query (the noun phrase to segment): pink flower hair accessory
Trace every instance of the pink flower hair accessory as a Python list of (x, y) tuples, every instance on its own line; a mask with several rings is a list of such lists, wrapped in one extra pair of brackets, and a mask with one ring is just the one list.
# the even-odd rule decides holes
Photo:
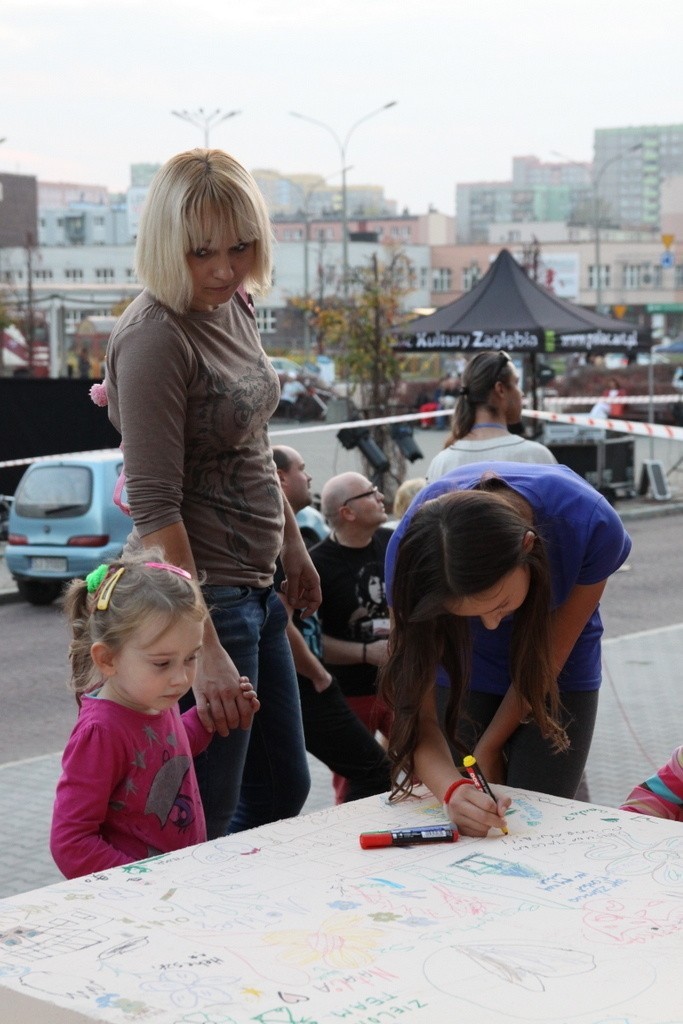
[(106, 407), (108, 404), (108, 400), (106, 380), (100, 383), (96, 383), (92, 385), (89, 391), (90, 397), (94, 404), (100, 407)]

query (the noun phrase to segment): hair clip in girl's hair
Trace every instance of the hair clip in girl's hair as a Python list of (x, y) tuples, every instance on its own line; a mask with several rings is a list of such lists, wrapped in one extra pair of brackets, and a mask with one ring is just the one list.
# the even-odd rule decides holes
[(121, 567), (109, 578), (104, 582), (95, 607), (97, 611), (105, 611), (108, 609), (112, 593), (119, 580), (125, 571), (125, 567)]
[(469, 393), (469, 388), (468, 386), (464, 386), (459, 389), (458, 395), (462, 397), (466, 397)]
[(192, 579), (191, 573), (182, 568), (169, 563), (155, 562), (146, 562), (145, 567), (153, 568), (168, 571), (188, 580)]
[(103, 563), (87, 575), (85, 580), (88, 593), (93, 593), (97, 591), (106, 577), (109, 567), (108, 565)]

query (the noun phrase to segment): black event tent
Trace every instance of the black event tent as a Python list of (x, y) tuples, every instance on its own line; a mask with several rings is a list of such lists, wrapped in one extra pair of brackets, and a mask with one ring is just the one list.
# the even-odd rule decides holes
[(396, 348), (401, 351), (470, 351), (500, 349), (513, 353), (548, 354), (568, 352), (627, 352), (649, 349), (652, 343), (650, 331), (620, 320), (600, 315), (557, 297), (530, 279), (508, 250), (503, 249), (478, 284), (459, 299), (424, 316), (403, 325), (397, 333)]

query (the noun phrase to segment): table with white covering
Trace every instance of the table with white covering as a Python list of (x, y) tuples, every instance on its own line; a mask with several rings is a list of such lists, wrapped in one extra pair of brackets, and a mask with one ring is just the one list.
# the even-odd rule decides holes
[(125, 1024), (357, 1024), (536, 1021), (581, 1024), (683, 1024), (683, 825), (499, 786), (513, 797), (507, 837), (496, 831), (484, 839), (461, 838), (457, 843), (361, 850), (357, 836), (364, 831), (421, 826), (445, 822), (443, 810), (428, 793), (395, 805), (378, 796), (285, 821), (152, 860), (0, 900), (0, 1021), (4, 1024), (70, 1024), (92, 1020)]

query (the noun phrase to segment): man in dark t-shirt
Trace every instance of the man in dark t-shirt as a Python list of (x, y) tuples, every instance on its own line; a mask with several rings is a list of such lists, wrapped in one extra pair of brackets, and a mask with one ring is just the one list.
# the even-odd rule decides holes
[(382, 527), (387, 519), (381, 492), (361, 473), (347, 472), (331, 478), (323, 489), (321, 497), (322, 512), (332, 528), (332, 535), (310, 550), (311, 556), (320, 576), (323, 599), (319, 612), (323, 636), (323, 662), (335, 675), (348, 704), (372, 734), (378, 731), (388, 738), (390, 719), (388, 708), (378, 700), (376, 692), (378, 670), (386, 661), (389, 617), (384, 584), (384, 557), (392, 531)]
[[(298, 678), (306, 747), (310, 753), (329, 767), (334, 774), (337, 802), (348, 801), (386, 792), (390, 787), (390, 765), (386, 754), (373, 735), (347, 704), (338, 682), (322, 662), (323, 647), (320, 623), (316, 613), (302, 620), (298, 611), (293, 611), (282, 599), (291, 617), (287, 629)], [(283, 491), (295, 513), (310, 504), (310, 477), (306, 472), (302, 457), (295, 449), (275, 445), (273, 452), (278, 477)], [(274, 583), (278, 592), (283, 577), (279, 563)]]

